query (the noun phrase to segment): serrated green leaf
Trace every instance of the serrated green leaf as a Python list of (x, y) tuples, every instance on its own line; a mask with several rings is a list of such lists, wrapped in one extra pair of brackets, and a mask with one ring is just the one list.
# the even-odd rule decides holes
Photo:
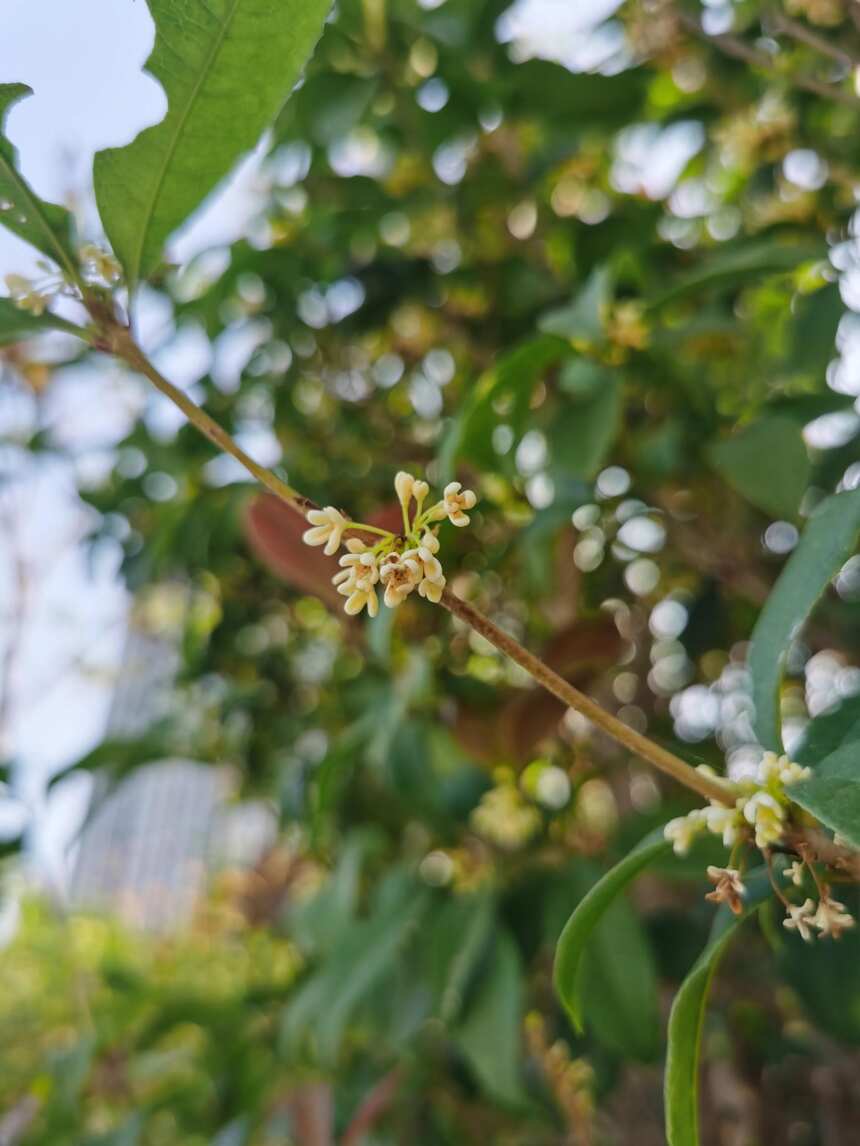
[(580, 980), (584, 953), (590, 938), (611, 904), (641, 870), (660, 855), (670, 850), (670, 844), (664, 839), (662, 827), (650, 833), (601, 879), (591, 889), (581, 900), (565, 925), (557, 944), (553, 974), (555, 988), (576, 1030), (582, 1030), (583, 1014)]
[(698, 1081), (702, 1031), (709, 988), (720, 959), (740, 925), (770, 894), (770, 884), (766, 872), (761, 870), (746, 877), (747, 896), (745, 912), (735, 917), (725, 905), (717, 913), (708, 944), (685, 979), (674, 1000), (669, 1019), (667, 1053), (664, 1083), (666, 1134), (669, 1146), (699, 1146)]
[(708, 451), (711, 464), (732, 487), (754, 506), (778, 518), (794, 518), (809, 481), (810, 464), (800, 425), (794, 420), (784, 415), (772, 415), (757, 420), (730, 437), (712, 444)]
[(159, 263), (166, 239), (200, 204), (231, 169), (239, 156), (253, 148), (288, 96), (321, 33), (332, 0), (148, 0), (156, 27), (155, 47), (146, 68), (163, 86), (168, 102), (168, 113), (160, 123), (145, 130), (128, 146), (98, 153), (93, 174), (97, 201), (104, 227), (132, 285), (151, 274)]
[(32, 89), (24, 84), (0, 84), (0, 223), (43, 253), (60, 266), (71, 281), (79, 281), (72, 215), (64, 208), (40, 199), (19, 172), (17, 152), (3, 132), (7, 114), (14, 104), (32, 93)]
[(815, 765), (814, 776), (809, 780), (791, 786), (789, 793), (792, 800), (810, 812), (828, 827), (837, 832), (856, 847), (860, 847), (860, 742), (851, 741)]
[(854, 552), (860, 525), (860, 490), (844, 491), (826, 499), (811, 517), (797, 546), (785, 566), (758, 619), (752, 635), (748, 664), (752, 679), (752, 690), (755, 707), (755, 728), (759, 741), (767, 748), (780, 750), (779, 692), (784, 661), (791, 640), (841, 566)]
[(8, 299), (0, 297), (0, 345), (9, 345), (42, 334), (59, 331), (85, 338), (84, 330), (49, 313), (38, 315), (22, 310)]

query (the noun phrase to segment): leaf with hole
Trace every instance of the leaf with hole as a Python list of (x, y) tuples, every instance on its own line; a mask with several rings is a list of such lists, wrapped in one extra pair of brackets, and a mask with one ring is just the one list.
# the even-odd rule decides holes
[(240, 155), (252, 149), (286, 100), (321, 33), (332, 0), (148, 0), (156, 28), (156, 42), (146, 68), (164, 87), (169, 107), (163, 121), (141, 132), (129, 146), (102, 151), (96, 156), (94, 174), (96, 197), (103, 224), (131, 286), (150, 275), (161, 261), (165, 241), (229, 172)]

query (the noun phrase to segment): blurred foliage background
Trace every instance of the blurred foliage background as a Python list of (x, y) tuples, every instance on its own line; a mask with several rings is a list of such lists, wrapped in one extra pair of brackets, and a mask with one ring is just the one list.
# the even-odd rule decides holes
[[(249, 449), (274, 452), (296, 489), (365, 520), (386, 520), (395, 471), (406, 467), (439, 485), (456, 476), (480, 492), (472, 529), (443, 537), (454, 587), (628, 722), (688, 758), (743, 773), (757, 758), (744, 663), (746, 638), (806, 516), (825, 493), (860, 484), (860, 283), (856, 269), (859, 8), (848, 0), (707, 4), (638, 0), (590, 23), (560, 10), (524, 19), (503, 0), (341, 0), (303, 81), (274, 128), (256, 188), (261, 206), (247, 238), (166, 271), (148, 301), (166, 349), (184, 339), (211, 348), (189, 391)], [(164, 713), (136, 739), (111, 740), (72, 767), (95, 774), (102, 793), (152, 759), (179, 757), (233, 768), (241, 795), (265, 801), (278, 831), (251, 869), (221, 872), (186, 927), (165, 936), (29, 900), (0, 959), (0, 1141), (57, 1146), (261, 1146), (265, 1144), (662, 1143), (660, 1088), (667, 1002), (707, 939), (702, 857), (649, 871), (602, 925), (587, 969), (587, 1031), (572, 1031), (551, 991), (552, 949), (564, 920), (595, 878), (651, 828), (690, 806), (685, 797), (547, 697), (481, 639), (416, 598), (366, 624), (344, 616), (328, 583), (334, 562), (300, 544), (301, 519), (254, 489), (190, 427), (175, 425), (152, 394), (80, 497), (93, 511), (89, 547), (120, 543), (138, 629), (179, 649), (180, 662)], [(723, 966), (705, 1030), (704, 1119), (708, 1143), (840, 1146), (855, 1141), (859, 1117), (860, 939), (803, 950), (767, 913)], [(851, 559), (792, 652), (783, 703), (787, 731), (859, 690), (860, 558)], [(35, 344), (2, 353), (3, 384), (28, 395), (35, 414), (5, 470), (46, 465), (65, 448), (50, 414), (52, 364)]]

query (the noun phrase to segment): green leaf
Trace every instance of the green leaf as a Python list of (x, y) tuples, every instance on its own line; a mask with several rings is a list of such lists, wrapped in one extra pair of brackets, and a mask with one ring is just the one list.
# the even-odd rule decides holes
[(622, 404), (622, 391), (618, 378), (604, 370), (601, 387), (587, 399), (571, 403), (555, 420), (549, 432), (550, 450), (553, 466), (557, 477), (587, 479), (593, 478), (601, 468), (618, 433)]
[(745, 912), (740, 916), (734, 916), (725, 905), (717, 913), (708, 944), (687, 976), (674, 1000), (670, 1014), (664, 1088), (666, 1135), (669, 1146), (699, 1146), (698, 1091), (699, 1062), (702, 1032), (708, 991), (719, 961), (739, 926), (771, 892), (767, 872), (760, 870), (746, 878), (747, 895)]
[(463, 1022), (457, 1030), (457, 1041), (476, 1076), (488, 1094), (506, 1105), (518, 1105), (525, 1099), (520, 1078), (520, 1048), (522, 1013), (522, 963), (516, 944), (507, 932), (499, 931), (491, 962)]
[(644, 929), (636, 913), (624, 897), (616, 897), (594, 929), (584, 952), (580, 981), (580, 995), (585, 1022), (600, 1043), (627, 1058), (650, 1062), (659, 1055), (662, 1040), (658, 996), (658, 982), (653, 952)]
[(146, 69), (162, 84), (168, 100), (168, 113), (160, 123), (145, 130), (127, 147), (102, 151), (96, 156), (94, 174), (96, 197), (103, 224), (131, 286), (151, 274), (159, 263), (166, 239), (198, 206), (230, 170), (239, 156), (254, 147), (285, 101), (321, 33), (332, 0), (148, 0), (156, 27), (155, 46)]
[(758, 619), (752, 634), (748, 665), (752, 678), (752, 692), (755, 705), (755, 728), (759, 741), (769, 749), (780, 750), (779, 693), (785, 656), (791, 641), (834, 575), (854, 551), (860, 526), (860, 489), (840, 493), (826, 499), (812, 515), (797, 546), (785, 566)]
[(729, 438), (712, 444), (708, 451), (711, 464), (733, 488), (756, 507), (778, 518), (794, 518), (809, 481), (810, 464), (801, 429), (796, 421), (786, 416), (775, 415), (762, 417)]
[(700, 289), (735, 289), (750, 279), (757, 281), (766, 275), (790, 271), (804, 263), (826, 258), (826, 251), (821, 241), (784, 242), (771, 236), (757, 242), (750, 242), (746, 239), (734, 245), (722, 245), (701, 259), (693, 270), (680, 276), (669, 288), (655, 295), (649, 305), (656, 307)]
[(804, 731), (801, 741), (792, 750), (792, 759), (803, 764), (814, 764), (828, 756), (847, 743), (860, 740), (860, 695), (847, 697), (838, 707), (811, 720)]
[(8, 229), (32, 245), (59, 265), (71, 281), (79, 281), (72, 215), (64, 208), (44, 201), (38, 197), (19, 173), (17, 151), (3, 133), (6, 117), (11, 107), (21, 99), (33, 93), (26, 84), (11, 84), (0, 84), (0, 223)]
[(792, 800), (810, 812), (829, 828), (838, 833), (856, 847), (860, 847), (860, 743), (852, 741), (828, 756), (815, 766), (814, 776), (809, 780), (791, 786), (789, 793)]
[(541, 317), (538, 322), (538, 329), (544, 333), (554, 335), (574, 341), (595, 342), (602, 338), (604, 331), (604, 319), (611, 297), (611, 277), (607, 268), (601, 267), (592, 273), (581, 291), (571, 303), (551, 311)]
[(671, 845), (664, 839), (662, 827), (650, 833), (601, 879), (591, 889), (582, 899), (568, 920), (560, 936), (556, 950), (554, 969), (554, 987), (577, 1031), (583, 1029), (583, 1015), (581, 974), (584, 952), (593, 932), (615, 899), (642, 869), (663, 853), (669, 851)]
[(86, 337), (86, 332), (77, 326), (49, 313), (36, 315), (21, 309), (8, 299), (0, 297), (0, 345), (12, 344), (38, 335), (56, 331), (77, 335), (82, 338)]

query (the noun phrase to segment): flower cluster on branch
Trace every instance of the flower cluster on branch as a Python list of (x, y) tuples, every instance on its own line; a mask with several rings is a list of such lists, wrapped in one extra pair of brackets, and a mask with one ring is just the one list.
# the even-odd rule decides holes
[[(442, 567), (437, 555), (440, 545), (437, 535), (438, 525), (445, 519), (462, 528), (471, 522), (467, 512), (476, 505), (476, 494), (455, 481), (445, 486), (442, 499), (424, 510), (430, 490), (429, 483), (401, 470), (393, 482), (403, 517), (403, 531), (400, 535), (365, 523), (349, 520), (333, 506), (307, 511), (306, 516), (311, 527), (302, 535), (305, 544), (324, 547), (324, 554), (332, 556), (344, 545), (347, 551), (339, 560), (340, 570), (332, 579), (339, 593), (346, 598), (345, 611), (353, 616), (365, 609), (372, 618), (378, 611), (378, 591), (382, 592), (385, 605), (390, 608), (398, 607), (416, 588), (421, 596), (435, 603), (440, 601), (446, 582)], [(343, 538), (349, 532), (379, 535), (379, 540), (372, 544), (359, 537)]]

